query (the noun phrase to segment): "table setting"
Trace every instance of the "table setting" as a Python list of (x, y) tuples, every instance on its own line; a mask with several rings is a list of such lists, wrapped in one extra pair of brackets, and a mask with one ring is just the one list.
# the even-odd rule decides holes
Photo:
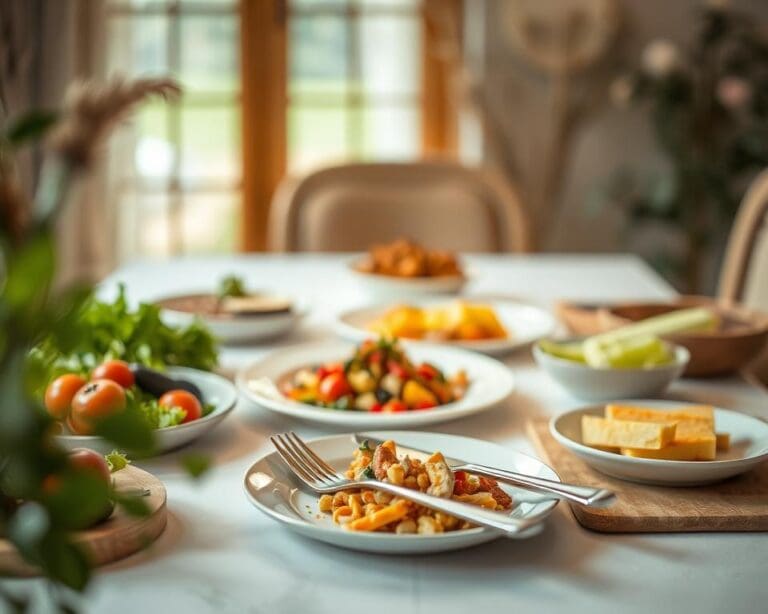
[[(356, 345), (338, 326), (339, 315), (382, 303), (349, 274), (350, 255), (339, 254), (195, 258), (126, 265), (105, 280), (98, 289), (99, 300), (110, 301), (123, 292), (132, 306), (202, 289), (201, 279), (213, 290), (219, 280), (237, 276), (247, 288), (302, 305), (302, 317), (280, 335), (220, 344), (217, 375), (173, 366), (166, 376), (196, 382), (211, 412), (189, 422), (158, 428), (161, 446), (156, 457), (132, 459), (131, 469), (146, 471), (164, 484), (166, 526), (147, 548), (98, 568), (89, 602), (92, 611), (126, 611), (162, 605), (232, 612), (254, 609), (330, 611), (338, 598), (379, 596), (410, 612), (437, 607), (460, 612), (467, 598), (488, 608), (502, 599), (524, 609), (546, 600), (579, 611), (634, 611), (633, 600), (653, 582), (655, 599), (668, 605), (692, 603), (705, 612), (719, 609), (707, 577), (717, 572), (729, 589), (716, 595), (745, 607), (760, 595), (762, 550), (745, 545), (760, 542), (768, 525), (767, 505), (765, 392), (735, 373), (706, 379), (679, 377), (689, 357), (684, 347), (668, 356), (677, 372), (650, 397), (607, 396), (602, 404), (581, 397), (532, 356), (547, 344), (533, 340), (492, 357), (451, 340), (407, 338), (395, 344)], [(574, 349), (572, 333), (551, 315), (552, 329), (540, 328), (560, 300), (614, 304), (631, 298), (660, 302), (675, 301), (675, 292), (635, 257), (466, 255), (461, 259), (474, 271), (459, 297), (470, 304), (494, 295), (500, 303), (523, 305), (537, 314), (538, 337)], [(622, 412), (692, 412), (711, 422), (703, 445), (718, 443), (717, 460), (656, 460), (651, 456), (689, 444), (674, 441), (674, 423), (622, 422)], [(583, 415), (591, 416), (609, 437), (625, 437), (615, 424), (630, 424), (666, 439), (666, 444), (630, 453), (580, 440), (587, 433)], [(393, 357), (425, 377), (405, 380), (422, 384), (389, 394)], [(342, 404), (327, 402), (336, 361), (348, 360), (343, 372), (356, 387), (340, 390)], [(460, 370), (467, 383), (453, 387), (446, 407), (423, 401), (445, 391), (426, 376), (449, 384)], [(206, 458), (211, 467), (196, 481), (178, 467), (192, 455)], [(383, 352), (388, 369), (376, 383), (358, 383), (360, 370), (376, 375), (376, 352)], [(67, 445), (99, 448), (96, 436), (61, 434)], [(307, 396), (320, 372), (319, 399)], [(272, 310), (277, 303), (262, 299), (254, 308)], [(130, 605), (119, 597), (128, 586)], [(377, 482), (394, 492), (379, 494)]]

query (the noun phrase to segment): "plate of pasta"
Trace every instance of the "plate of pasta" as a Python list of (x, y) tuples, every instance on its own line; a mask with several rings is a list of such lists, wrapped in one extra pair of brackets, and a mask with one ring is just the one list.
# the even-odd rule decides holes
[[(438, 552), (465, 548), (497, 539), (498, 533), (372, 489), (349, 490), (331, 495), (317, 495), (296, 479), (274, 451), (258, 459), (246, 472), (244, 482), (247, 497), (257, 509), (299, 534), (340, 547), (370, 552), (409, 554)], [(493, 443), (457, 436), (434, 433), (399, 431), (385, 431), (360, 434), (342, 434), (319, 438), (308, 442), (313, 451), (340, 472), (352, 477), (364, 475), (442, 497), (451, 498), (498, 511), (519, 518), (540, 521), (518, 535), (522, 539), (539, 533), (557, 501), (534, 493), (451, 469), (451, 459), (467, 460), (560, 481), (555, 471), (537, 459)], [(413, 449), (434, 450), (431, 454), (417, 452)]]

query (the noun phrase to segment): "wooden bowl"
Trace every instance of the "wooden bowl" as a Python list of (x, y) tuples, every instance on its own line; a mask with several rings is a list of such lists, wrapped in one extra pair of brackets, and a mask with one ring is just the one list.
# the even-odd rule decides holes
[(684, 375), (696, 377), (706, 377), (727, 374), (738, 370), (745, 366), (761, 352), (768, 339), (768, 315), (752, 310), (740, 305), (719, 303), (710, 297), (692, 296), (683, 296), (670, 303), (632, 303), (617, 305), (599, 310), (599, 316), (603, 330), (609, 330), (637, 321), (679, 309), (703, 306), (711, 309), (719, 315), (721, 321), (718, 329), (712, 332), (684, 333), (665, 336), (669, 341), (686, 347), (692, 356)]

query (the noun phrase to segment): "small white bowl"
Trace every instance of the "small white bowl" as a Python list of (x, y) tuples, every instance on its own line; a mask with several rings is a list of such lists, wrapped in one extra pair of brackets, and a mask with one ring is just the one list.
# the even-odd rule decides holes
[(262, 342), (271, 340), (286, 334), (297, 325), (305, 310), (299, 305), (294, 304), (293, 308), (289, 311), (251, 315), (214, 315), (200, 314), (169, 308), (161, 305), (163, 321), (172, 326), (188, 326), (196, 320), (202, 321), (210, 331), (223, 344), (240, 344), (250, 342)]
[[(716, 461), (679, 461), (637, 458), (600, 450), (583, 444), (581, 434), (581, 416), (586, 415), (604, 416), (604, 405), (594, 405), (570, 411), (550, 420), (550, 432), (557, 441), (582, 459), (593, 468), (607, 475), (629, 481), (655, 485), (674, 486), (691, 486), (717, 482), (750, 470), (768, 458), (768, 423), (753, 417), (733, 411), (715, 408), (715, 427), (717, 431), (730, 433), (731, 443), (728, 452), (718, 452)], [(682, 408), (692, 404), (672, 401), (632, 400), (631, 405), (669, 409)]]
[[(155, 430), (155, 453), (161, 454), (183, 446), (200, 437), (214, 428), (235, 406), (239, 396), (234, 385), (222, 376), (212, 373), (185, 367), (168, 367), (167, 374), (172, 377), (185, 380), (195, 384), (200, 390), (206, 403), (214, 405), (213, 411), (208, 415), (188, 423)], [(77, 435), (68, 433), (55, 436), (57, 440), (66, 450), (81, 447), (89, 448), (105, 454), (113, 450), (115, 446), (98, 436), (88, 435)]]
[(372, 299), (379, 300), (416, 298), (431, 295), (447, 295), (459, 293), (467, 281), (467, 275), (436, 276), (432, 277), (401, 277), (372, 273), (363, 272), (357, 269), (357, 261), (349, 263), (348, 269), (350, 274), (362, 292)]
[(647, 368), (597, 368), (573, 361), (554, 356), (542, 350), (537, 342), (533, 347), (533, 355), (538, 365), (573, 396), (581, 399), (593, 401), (606, 401), (624, 398), (656, 396), (664, 391), (672, 381), (680, 377), (690, 359), (689, 351), (681, 346), (673, 345), (676, 360), (671, 364)]

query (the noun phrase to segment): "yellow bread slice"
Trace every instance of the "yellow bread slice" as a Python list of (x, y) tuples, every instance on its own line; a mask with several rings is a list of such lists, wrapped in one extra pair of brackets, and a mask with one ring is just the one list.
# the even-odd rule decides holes
[(584, 444), (592, 446), (650, 449), (659, 449), (669, 444), (674, 440), (676, 429), (676, 423), (637, 422), (618, 420), (609, 420), (597, 416), (583, 415), (581, 424), (582, 430), (582, 440)]
[(730, 446), (730, 433), (716, 433), (716, 449), (720, 451), (725, 451), (729, 450)]
[(635, 406), (616, 404), (608, 404), (605, 409), (605, 418), (619, 420), (626, 420), (642, 422), (678, 422), (690, 420), (707, 421), (711, 428), (714, 428), (714, 411), (711, 405), (699, 405), (678, 409), (655, 409)]
[(621, 454), (631, 457), (655, 459), (687, 461), (708, 461), (715, 460), (716, 452), (716, 441), (714, 435), (710, 439), (706, 437), (676, 440), (664, 448), (656, 450), (629, 448), (622, 447)]

